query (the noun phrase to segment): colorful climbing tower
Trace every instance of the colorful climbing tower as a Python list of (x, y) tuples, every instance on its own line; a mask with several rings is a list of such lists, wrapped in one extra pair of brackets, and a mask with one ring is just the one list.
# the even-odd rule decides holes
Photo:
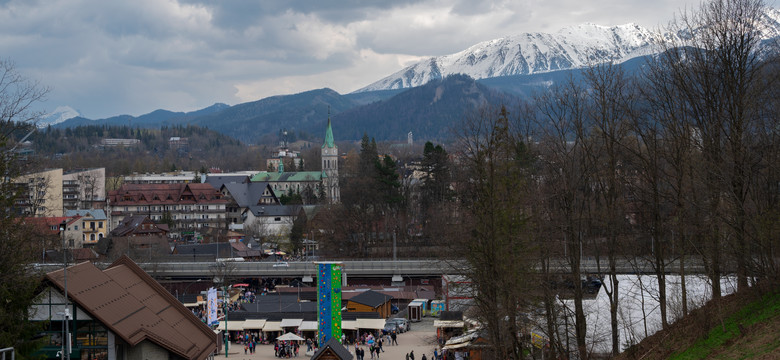
[(318, 339), (320, 347), (332, 338), (337, 338), (340, 342), (342, 333), (341, 325), (342, 321), (341, 313), (342, 303), (341, 282), (342, 272), (342, 263), (336, 262), (322, 262), (316, 263), (318, 271)]

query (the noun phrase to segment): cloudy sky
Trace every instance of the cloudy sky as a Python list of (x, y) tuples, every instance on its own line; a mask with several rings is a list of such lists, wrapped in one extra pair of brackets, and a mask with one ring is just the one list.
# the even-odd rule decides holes
[(632, 22), (651, 28), (665, 25), (681, 8), (699, 1), (679, 0), (498, 0), (494, 1), (472, 0), (262, 0), (0, 0), (0, 57), (11, 60), (23, 75), (51, 88), (48, 100), (41, 106), (46, 112), (66, 104), (92, 119), (122, 114), (139, 115), (161, 108), (177, 111), (192, 111), (220, 101), (231, 105), (272, 96), (328, 87), (344, 94), (365, 86), (425, 57), (454, 53), (482, 41), (525, 32), (556, 32), (563, 27), (588, 22), (603, 25), (616, 25)]

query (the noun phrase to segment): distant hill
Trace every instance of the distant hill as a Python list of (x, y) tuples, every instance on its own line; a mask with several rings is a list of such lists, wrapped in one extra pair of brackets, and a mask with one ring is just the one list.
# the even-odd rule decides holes
[(73, 128), (79, 126), (83, 126), (96, 125), (101, 126), (105, 125), (110, 126), (126, 126), (146, 128), (158, 128), (162, 126), (178, 125), (183, 124), (185, 125), (195, 118), (211, 114), (229, 108), (228, 104), (217, 103), (206, 108), (191, 112), (175, 112), (159, 109), (147, 114), (136, 117), (129, 115), (120, 115), (104, 119), (94, 120), (89, 119), (79, 116), (71, 118), (53, 126), (57, 128)]
[(452, 137), (452, 130), (462, 122), (465, 115), (486, 104), (510, 104), (517, 101), (516, 97), (500, 92), (478, 83), (473, 79), (464, 75), (453, 75), (446, 78), (432, 81), (425, 85), (410, 89), (385, 100), (351, 109), (335, 116), (333, 120), (333, 132), (342, 138), (360, 139), (365, 133), (379, 140), (404, 140), (410, 130), (417, 139), (446, 139)]
[(209, 128), (248, 143), (257, 143), (261, 137), (270, 134), (275, 134), (281, 129), (312, 134), (319, 137), (324, 136), (329, 110), (332, 115), (356, 107), (357, 103), (342, 95), (330, 89), (325, 88), (292, 95), (275, 96), (252, 102), (239, 104), (219, 112), (195, 118), (189, 123), (196, 125)]
[[(452, 138), (452, 130), (473, 110), (484, 104), (507, 105), (511, 111), (520, 99), (529, 99), (536, 93), (571, 78), (581, 81), (583, 68), (528, 75), (506, 76), (475, 80), (465, 75), (451, 75), (414, 88), (371, 91), (342, 95), (328, 88), (308, 91), (296, 94), (275, 96), (232, 106), (216, 104), (208, 108), (188, 113), (159, 110), (137, 117), (126, 115), (97, 120), (75, 117), (53, 126), (57, 128), (70, 128), (87, 125), (106, 125), (158, 129), (164, 126), (180, 126), (195, 125), (213, 130), (250, 144), (268, 144), (277, 142), (276, 134), (283, 129), (298, 138), (313, 141), (322, 138), (329, 115), (333, 121), (333, 129), (338, 141), (360, 140), (365, 133), (379, 141), (404, 140), (410, 130), (416, 139), (445, 141)], [(629, 75), (646, 63), (646, 57), (637, 57), (621, 64)]]

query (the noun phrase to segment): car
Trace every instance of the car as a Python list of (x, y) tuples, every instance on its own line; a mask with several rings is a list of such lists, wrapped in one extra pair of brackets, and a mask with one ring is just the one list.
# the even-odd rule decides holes
[(393, 322), (386, 322), (386, 323), (383, 329), (382, 328), (382, 333), (385, 334), (391, 333), (394, 331), (398, 333), (401, 333), (400, 329), (399, 329), (397, 324)]
[(289, 264), (286, 262), (278, 262), (274, 264), (273, 267), (289, 267)]
[(409, 330), (409, 321), (403, 318), (391, 318), (386, 321), (386, 323), (392, 323), (396, 324), (399, 333), (403, 333)]

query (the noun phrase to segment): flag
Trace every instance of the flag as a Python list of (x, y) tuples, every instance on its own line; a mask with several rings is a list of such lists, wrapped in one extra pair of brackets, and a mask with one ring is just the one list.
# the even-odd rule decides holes
[(207, 324), (212, 325), (218, 323), (217, 314), (218, 305), (217, 300), (217, 290), (213, 287), (208, 290), (207, 303), (207, 309), (208, 313)]

